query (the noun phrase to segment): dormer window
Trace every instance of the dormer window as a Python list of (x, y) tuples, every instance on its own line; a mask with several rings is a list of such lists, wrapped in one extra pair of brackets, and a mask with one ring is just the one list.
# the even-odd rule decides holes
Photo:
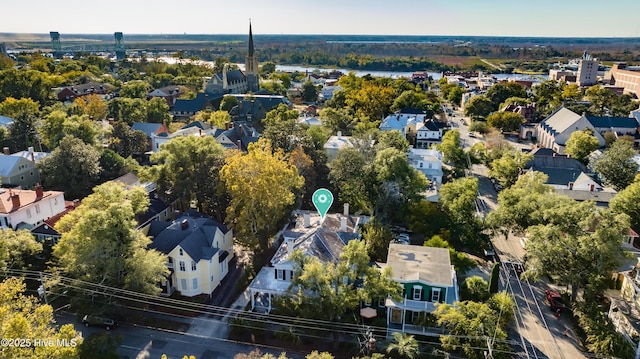
[(183, 256), (183, 249), (180, 248), (179, 251), (179, 255), (182, 256)]

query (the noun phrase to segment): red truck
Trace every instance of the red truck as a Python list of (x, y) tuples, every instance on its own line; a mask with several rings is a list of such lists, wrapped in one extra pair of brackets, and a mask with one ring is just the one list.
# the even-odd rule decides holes
[(546, 290), (545, 295), (546, 293), (546, 298), (550, 306), (553, 311), (558, 313), (567, 309), (567, 307), (563, 302), (561, 295), (557, 292), (552, 290)]

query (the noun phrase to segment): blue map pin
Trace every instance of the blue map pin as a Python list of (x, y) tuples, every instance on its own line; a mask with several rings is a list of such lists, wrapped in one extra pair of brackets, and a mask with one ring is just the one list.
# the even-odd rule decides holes
[(333, 194), (328, 190), (324, 188), (320, 188), (314, 192), (312, 197), (312, 201), (317, 210), (321, 216), (321, 218), (323, 221), (327, 213), (333, 202)]

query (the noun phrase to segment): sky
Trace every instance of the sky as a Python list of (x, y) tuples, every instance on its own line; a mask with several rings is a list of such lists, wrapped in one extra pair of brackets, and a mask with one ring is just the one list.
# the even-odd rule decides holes
[(250, 17), (255, 34), (347, 34), (512, 36), (571, 37), (640, 37), (640, 0), (613, 0), (607, 1), (575, 0), (339, 0), (310, 1), (306, 0), (241, 0), (237, 1), (201, 0), (117, 0), (99, 1), (75, 0), (58, 1), (44, 0), (10, 0), (3, 3), (0, 18), (0, 32), (19, 33), (47, 33), (55, 30), (63, 34), (111, 34), (117, 31), (132, 34), (246, 34)]

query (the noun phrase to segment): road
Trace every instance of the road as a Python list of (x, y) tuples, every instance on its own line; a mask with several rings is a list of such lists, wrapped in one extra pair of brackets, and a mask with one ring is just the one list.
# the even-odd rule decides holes
[[(546, 358), (561, 359), (586, 358), (585, 354), (580, 349), (576, 337), (571, 328), (570, 318), (561, 314), (559, 319), (551, 310), (546, 302), (544, 291), (550, 286), (545, 282), (531, 283), (526, 280), (521, 280), (520, 274), (526, 251), (520, 243), (520, 238), (509, 233), (507, 237), (501, 234), (494, 236), (492, 242), (501, 265), (501, 274), (500, 279), (501, 289), (505, 289), (514, 297), (516, 306), (515, 315), (515, 325), (510, 336), (520, 343), (516, 350), (522, 358)], [(471, 165), (470, 174), (478, 178), (478, 193), (477, 208), (480, 216), (485, 217), (492, 211), (498, 208), (497, 193), (488, 176), (488, 171), (485, 165)], [(460, 131), (462, 145), (467, 150), (480, 139), (468, 137), (469, 132), (466, 126), (460, 121), (462, 114), (458, 111), (454, 111), (455, 116), (452, 125)], [(516, 148), (525, 148), (530, 146), (516, 141), (510, 141)], [(466, 124), (470, 123), (470, 119), (466, 118)]]

